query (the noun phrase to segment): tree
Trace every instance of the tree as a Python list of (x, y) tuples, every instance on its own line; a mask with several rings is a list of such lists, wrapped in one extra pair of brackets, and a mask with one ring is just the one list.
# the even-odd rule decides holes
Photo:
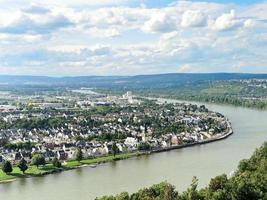
[(151, 150), (151, 145), (147, 142), (143, 142), (138, 145), (138, 150), (141, 151), (147, 151)]
[(79, 162), (83, 159), (83, 156), (81, 148), (79, 147), (78, 149), (77, 147), (75, 159)]
[(183, 192), (182, 197), (181, 195), (181, 199), (186, 200), (184, 199), (189, 200), (196, 200), (200, 199), (200, 196), (197, 189), (198, 183), (198, 179), (194, 176), (192, 180), (192, 182), (190, 186), (187, 190), (188, 191)]
[(27, 163), (27, 161), (23, 158), (22, 158), (19, 163), (18, 166), (18, 167), (23, 173), (23, 175), (28, 168)]
[(118, 148), (115, 142), (112, 144), (112, 150), (111, 148), (113, 156), (115, 157), (118, 152)]
[(7, 174), (11, 173), (13, 170), (12, 166), (10, 162), (11, 161), (5, 161), (2, 167), (2, 171)]
[(32, 162), (32, 164), (37, 166), (38, 169), (39, 165), (45, 165), (46, 164), (45, 157), (44, 156), (40, 154), (35, 154), (37, 155), (34, 155), (31, 162)]
[(122, 193), (117, 195), (116, 198), (116, 200), (130, 200), (129, 194), (126, 192), (122, 192)]
[(220, 189), (222, 189), (226, 186), (225, 185), (227, 182), (228, 181), (227, 176), (228, 175), (224, 174), (220, 176), (216, 176), (216, 177), (211, 179), (209, 185), (209, 190), (212, 192), (214, 192)]
[(62, 165), (60, 161), (55, 157), (52, 161), (53, 166), (59, 168), (61, 168)]

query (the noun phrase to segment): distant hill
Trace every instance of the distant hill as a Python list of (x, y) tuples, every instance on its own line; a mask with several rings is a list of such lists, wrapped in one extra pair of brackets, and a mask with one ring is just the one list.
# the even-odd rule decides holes
[(37, 76), (18, 76), (0, 75), (0, 85), (40, 85), (51, 86), (56, 85), (60, 86), (77, 87), (93, 87), (116, 88), (156, 88), (162, 88), (175, 87), (184, 85), (188, 84), (190, 85), (202, 82), (223, 80), (244, 79), (249, 79), (253, 78), (260, 79), (267, 79), (267, 74), (254, 74), (232, 73), (192, 73), (188, 74), (184, 73), (175, 73), (171, 74), (144, 75), (130, 76), (88, 76), (66, 77), (59, 77)]

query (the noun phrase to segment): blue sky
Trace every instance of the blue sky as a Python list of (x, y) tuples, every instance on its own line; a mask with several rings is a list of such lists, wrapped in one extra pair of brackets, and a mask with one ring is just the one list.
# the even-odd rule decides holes
[(0, 74), (15, 74), (63, 76), (74, 75), (128, 75), (185, 72), (234, 72), (267, 73), (267, 1), (215, 0), (200, 1), (142, 0), (103, 0), (99, 1), (91, 0), (48, 0), (44, 1), (40, 0), (16, 0), (10, 1), (0, 0)]
[[(129, 2), (128, 5), (135, 6), (136, 6), (142, 3), (145, 4), (150, 7), (163, 7), (168, 5), (174, 2), (178, 2), (174, 0), (136, 0), (134, 1), (127, 1)], [(224, 4), (231, 4), (246, 5), (250, 5), (258, 3), (264, 2), (264, 0), (207, 0), (204, 2), (214, 2)], [(192, 2), (200, 2), (197, 0), (192, 0)]]
[(228, 3), (241, 4), (246, 5), (253, 4), (261, 2), (263, 2), (263, 0), (209, 0), (206, 2), (211, 2), (224, 3)]

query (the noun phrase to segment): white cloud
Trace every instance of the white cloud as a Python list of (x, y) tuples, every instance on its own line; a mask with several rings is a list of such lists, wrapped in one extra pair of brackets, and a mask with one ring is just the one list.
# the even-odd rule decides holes
[(36, 4), (31, 4), (30, 6), (23, 9), (21, 10), (26, 13), (37, 14), (45, 14), (50, 12), (50, 9), (49, 9), (44, 6), (43, 6)]
[(7, 22), (0, 25), (0, 32), (4, 33), (17, 34), (23, 34), (27, 33), (34, 34), (43, 34), (50, 33), (57, 30), (58, 29), (70, 26), (73, 24), (69, 21), (69, 19), (62, 15), (52, 15), (52, 14), (37, 16), (31, 16), (21, 13), (16, 16)]
[(198, 27), (205, 26), (206, 24), (206, 20), (207, 20), (205, 15), (200, 11), (195, 11), (189, 10), (184, 12), (182, 17), (181, 26), (186, 27)]
[(92, 27), (94, 28), (90, 28), (88, 31), (89, 34), (94, 37), (104, 38), (115, 37), (120, 35), (120, 31), (116, 28), (102, 29), (98, 29), (100, 28)]
[(153, 15), (149, 20), (145, 22), (144, 26), (142, 28), (143, 31), (146, 32), (156, 33), (159, 32), (168, 32), (176, 29), (177, 27), (176, 20), (172, 18), (173, 17), (165, 13), (157, 13)]
[(112, 51), (110, 46), (104, 45), (97, 45), (93, 46), (90, 50), (93, 55), (101, 56), (102, 55), (107, 55), (111, 53), (111, 51)]
[(257, 24), (257, 22), (255, 20), (251, 19), (247, 19), (244, 23), (244, 27), (247, 28), (252, 28), (256, 26)]
[[(186, 1), (180, 1), (175, 4), (157, 8), (137, 5), (137, 7), (117, 6), (107, 7), (113, 3), (107, 0), (105, 6), (98, 2), (96, 7), (90, 1), (91, 7), (79, 5), (87, 5), (85, 1), (77, 3), (73, 0), (71, 4), (64, 4), (63, 0), (52, 4), (46, 5), (36, 2), (28, 7), (22, 6), (6, 9), (0, 7), (0, 73), (6, 73), (10, 67), (10, 73), (43, 73), (55, 75), (120, 74), (161, 73), (182, 71), (186, 72), (231, 71), (239, 69), (245, 71), (254, 70), (247, 65), (256, 66), (255, 70), (266, 70), (267, 61), (266, 57), (267, 45), (266, 31), (267, 27), (266, 22), (267, 16), (262, 10), (266, 9), (267, 3), (262, 3), (258, 5), (241, 6), (232, 4), (223, 4), (206, 2)], [(242, 67), (237, 68), (239, 60), (243, 60)]]
[(6, 43), (8, 43), (6, 44), (13, 42), (21, 41), (22, 42), (37, 42), (42, 40), (43, 38), (43, 36), (41, 35), (32, 35), (28, 34), (16, 35), (12, 35), (4, 33), (0, 33), (0, 44), (1, 42)]
[(94, 10), (82, 10), (81, 12), (73, 13), (69, 15), (72, 21), (76, 23), (78, 27), (93, 36), (100, 37), (112, 37), (120, 35), (122, 32), (135, 29), (140, 29), (144, 22), (150, 17), (151, 13), (150, 9), (145, 9), (137, 7), (138, 8), (118, 7), (112, 7), (110, 8), (102, 8)]
[(230, 30), (237, 27), (241, 25), (240, 21), (236, 19), (236, 17), (235, 10), (231, 10), (230, 13), (225, 13), (218, 17), (216, 20), (214, 25), (216, 30), (223, 31)]

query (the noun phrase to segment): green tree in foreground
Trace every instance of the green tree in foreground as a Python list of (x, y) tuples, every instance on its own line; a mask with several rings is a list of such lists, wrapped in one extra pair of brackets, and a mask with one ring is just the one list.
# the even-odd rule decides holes
[(130, 200), (129, 194), (126, 192), (124, 192), (116, 196), (116, 199), (121, 200)]
[(24, 175), (26, 173), (24, 172), (28, 169), (27, 162), (23, 157), (18, 164), (18, 168), (23, 172)]
[(79, 162), (83, 159), (83, 156), (81, 148), (77, 148), (75, 155), (75, 159)]
[(185, 200), (198, 200), (202, 198), (200, 196), (197, 189), (198, 183), (198, 179), (195, 177), (193, 177), (192, 182), (190, 186), (180, 197), (180, 199)]
[(3, 172), (7, 174), (11, 173), (13, 170), (12, 166), (10, 162), (11, 161), (6, 161), (3, 163), (2, 170)]
[(53, 166), (59, 168), (61, 168), (62, 165), (60, 161), (55, 157), (52, 161)]
[(46, 164), (45, 157), (43, 155), (39, 154), (35, 154), (32, 159), (31, 163), (33, 164), (31, 165), (36, 165), (37, 167), (38, 169), (40, 165), (44, 165), (43, 166)]

